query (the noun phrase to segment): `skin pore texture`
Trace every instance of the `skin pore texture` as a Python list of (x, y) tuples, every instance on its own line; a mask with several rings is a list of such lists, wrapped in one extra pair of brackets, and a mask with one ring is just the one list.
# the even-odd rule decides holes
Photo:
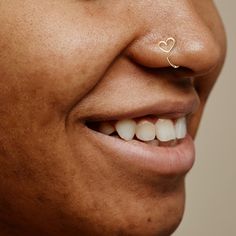
[[(224, 29), (213, 2), (209, 0), (113, 0), (24, 0), (20, 1), (9, 0), (0, 2), (0, 236), (63, 235), (69, 236), (80, 235), (105, 235), (168, 236), (178, 227), (183, 215), (185, 198), (184, 174), (163, 175), (140, 170), (137, 166), (124, 165), (118, 161), (119, 154), (101, 148), (89, 138), (83, 125), (87, 119), (107, 118), (150, 106), (155, 106), (160, 100), (167, 105), (176, 102), (180, 104), (190, 100), (195, 102), (188, 123), (188, 132), (194, 139), (206, 101), (223, 65), (226, 48)], [(166, 59), (166, 54), (157, 47), (158, 42), (174, 36), (176, 44), (171, 54), (171, 60), (181, 68), (175, 69), (170, 67)]]

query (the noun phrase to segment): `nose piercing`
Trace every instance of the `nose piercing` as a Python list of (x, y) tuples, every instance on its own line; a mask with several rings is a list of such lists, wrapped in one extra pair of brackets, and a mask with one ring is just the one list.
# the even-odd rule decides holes
[(166, 41), (160, 41), (158, 44), (159, 48), (164, 52), (168, 54), (167, 56), (167, 60), (170, 66), (176, 69), (177, 68), (178, 68), (180, 67), (176, 65), (171, 62), (169, 56), (172, 50), (176, 44), (176, 40), (172, 37), (168, 37)]
[(167, 59), (167, 60), (170, 65), (171, 66), (176, 69), (180, 67), (181, 66), (174, 65), (170, 60), (168, 56)]

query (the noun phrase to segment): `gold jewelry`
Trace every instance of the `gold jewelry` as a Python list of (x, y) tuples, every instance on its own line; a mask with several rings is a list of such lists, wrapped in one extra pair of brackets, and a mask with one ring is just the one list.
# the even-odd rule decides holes
[(176, 44), (176, 40), (172, 37), (168, 37), (166, 41), (160, 41), (158, 44), (159, 48), (164, 52), (168, 54), (167, 59), (168, 62), (170, 66), (171, 66), (176, 69), (177, 68), (178, 68), (180, 67), (176, 65), (171, 62), (169, 58), (169, 55)]

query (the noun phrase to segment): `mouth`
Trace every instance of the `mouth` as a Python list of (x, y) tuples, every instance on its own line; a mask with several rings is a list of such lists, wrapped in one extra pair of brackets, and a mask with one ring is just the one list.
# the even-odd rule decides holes
[(112, 160), (125, 168), (132, 166), (138, 172), (140, 171), (155, 174), (153, 175), (173, 176), (186, 174), (193, 166), (195, 158), (194, 146), (193, 141), (187, 130), (187, 121), (188, 117), (187, 112), (184, 116), (182, 113), (173, 113), (172, 115), (168, 115), (165, 117), (160, 117), (153, 115), (148, 115), (141, 117), (126, 118), (117, 120), (86, 121), (83, 125), (84, 130), (91, 143), (92, 141), (95, 147), (100, 149), (105, 156), (109, 155), (114, 158)]
[(156, 116), (150, 115), (145, 117), (140, 118), (128, 119), (124, 119), (116, 121), (87, 122), (86, 123), (87, 127), (93, 130), (112, 137), (119, 138), (125, 141), (130, 141), (135, 140), (146, 143), (146, 144), (156, 146), (176, 146), (186, 137), (187, 133), (187, 124), (186, 117), (180, 117), (176, 119), (167, 119), (159, 118)]

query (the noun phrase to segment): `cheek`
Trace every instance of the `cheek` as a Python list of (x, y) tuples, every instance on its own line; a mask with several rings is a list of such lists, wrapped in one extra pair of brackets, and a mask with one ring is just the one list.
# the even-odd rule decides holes
[[(0, 65), (1, 70), (0, 85), (2, 92), (0, 96), (0, 101), (13, 99), (12, 103), (19, 103), (24, 104), (34, 103), (40, 106), (42, 103), (64, 112), (70, 108), (95, 86), (113, 59), (121, 48), (124, 42), (119, 42), (115, 46), (110, 43), (112, 39), (114, 45), (122, 33), (117, 29), (115, 34), (113, 29), (100, 20), (91, 19), (83, 12), (82, 7), (73, 11), (67, 6), (51, 8), (47, 9), (44, 3), (34, 10), (30, 5), (15, 7), (7, 11), (9, 15), (14, 15), (14, 18), (2, 15), (3, 21), (0, 25), (0, 46), (1, 50)], [(106, 31), (100, 26), (104, 24)], [(42, 110), (41, 106), (38, 110)], [(23, 102), (23, 95), (25, 99)]]
[[(121, 48), (125, 41), (120, 41), (115, 46), (110, 43), (111, 38), (115, 43), (122, 33), (117, 29), (117, 35), (111, 30), (102, 33), (103, 29), (92, 22), (83, 22), (79, 16), (74, 22), (67, 17), (63, 18), (60, 14), (50, 14), (36, 9), (33, 16), (29, 14), (32, 9), (18, 5), (12, 13), (16, 18), (4, 17), (10, 22), (0, 22), (0, 46), (1, 50), (0, 61), (0, 112), (1, 116), (0, 133), (0, 154), (1, 178), (8, 181), (1, 181), (0, 191), (10, 203), (12, 209), (9, 213), (10, 217), (20, 219), (21, 209), (25, 211), (23, 215), (31, 219), (33, 211), (37, 212), (42, 203), (49, 216), (52, 208), (59, 209), (58, 205), (62, 206), (66, 196), (73, 192), (75, 188), (73, 181), (74, 177), (78, 171), (65, 128), (66, 117), (73, 106), (87, 93), (92, 89), (102, 76), (113, 59)], [(76, 186), (79, 192), (82, 185), (82, 181), (77, 181)], [(93, 38), (88, 32), (94, 32)], [(54, 215), (61, 215), (54, 210)], [(9, 25), (13, 26), (16, 30), (12, 30)], [(25, 13), (25, 8), (30, 11)], [(7, 194), (3, 189), (8, 189)], [(18, 19), (22, 20), (19, 24)], [(103, 44), (108, 45), (104, 48)]]
[[(59, 209), (56, 205), (63, 201), (74, 184), (68, 185), (71, 181), (75, 172), (75, 167), (65, 131), (65, 118), (71, 106), (92, 88), (105, 68), (105, 64), (97, 63), (96, 58), (101, 52), (93, 58), (88, 50), (88, 45), (93, 43), (86, 38), (72, 42), (68, 39), (77, 38), (81, 35), (87, 35), (85, 31), (76, 32), (75, 24), (64, 21), (59, 22), (56, 16), (50, 20), (41, 14), (40, 18), (35, 12), (35, 18), (29, 17), (19, 5), (19, 11), (15, 12), (15, 18), (4, 17), (10, 22), (0, 22), (0, 47), (1, 51), (0, 60), (0, 112), (1, 116), (0, 133), (0, 180), (1, 184), (0, 191), (1, 200), (5, 198), (9, 206), (6, 217), (21, 219), (21, 214), (32, 219), (32, 212), (36, 211), (37, 207), (41, 207), (42, 199), (46, 199), (43, 204), (46, 212), (50, 213), (52, 208)], [(18, 19), (22, 19), (22, 23), (18, 24)], [(13, 31), (9, 25), (17, 29)]]

